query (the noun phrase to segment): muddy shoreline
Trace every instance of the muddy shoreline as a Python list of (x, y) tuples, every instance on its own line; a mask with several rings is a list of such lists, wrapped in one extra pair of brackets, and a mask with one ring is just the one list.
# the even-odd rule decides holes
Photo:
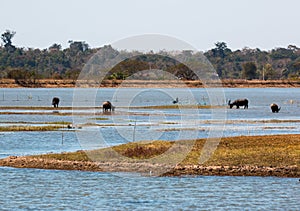
[[(139, 163), (106, 162), (75, 161), (48, 159), (24, 157), (11, 156), (0, 160), (0, 166), (19, 168), (34, 168), (38, 169), (61, 170), (91, 171), (94, 172), (126, 172), (139, 173), (146, 176), (187, 176), (187, 175), (194, 176), (200, 175), (203, 176), (263, 176), (286, 177), (290, 177), (295, 178), (300, 177), (300, 170), (298, 166), (283, 166), (279, 167), (265, 166), (252, 166), (248, 165), (244, 166), (214, 166), (192, 165), (181, 165), (172, 167), (159, 164)], [(165, 173), (164, 169), (171, 169)], [(157, 175), (156, 172), (159, 172)], [(161, 175), (160, 172), (163, 172)]]
[(80, 88), (92, 87), (99, 88), (97, 87), (106, 88), (120, 87), (129, 88), (187, 88), (185, 87), (194, 88), (213, 87), (236, 88), (259, 88), (276, 87), (285, 88), (300, 87), (300, 80), (253, 80), (231, 79), (222, 80), (221, 82), (216, 80), (214, 81), (209, 81), (204, 84), (200, 81), (171, 80), (128, 80), (124, 81), (118, 80), (103, 80), (100, 85), (97, 81), (87, 81), (65, 80), (46, 79), (42, 79), (35, 81), (30, 81), (22, 80), (16, 81), (12, 79), (0, 79), (0, 88), (25, 88), (23, 87), (32, 88), (69, 88), (82, 87)]

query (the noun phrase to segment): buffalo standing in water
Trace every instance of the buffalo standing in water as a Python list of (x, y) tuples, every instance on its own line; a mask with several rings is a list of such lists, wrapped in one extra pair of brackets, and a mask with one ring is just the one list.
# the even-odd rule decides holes
[(175, 104), (179, 102), (178, 96), (173, 102), (173, 104)]
[(270, 106), (271, 109), (273, 113), (278, 113), (280, 111), (281, 107), (278, 107), (278, 105), (274, 103), (273, 102)]
[(103, 112), (112, 111), (114, 111), (114, 107), (115, 108), (111, 103), (110, 101), (105, 101), (105, 103), (104, 101), (102, 105), (103, 109)]
[(235, 101), (231, 103), (231, 100), (229, 100), (228, 105), (230, 106), (230, 110), (233, 106), (237, 106), (236, 107), (238, 110), (240, 106), (244, 106), (244, 109), (248, 109), (248, 100), (246, 99), (239, 99), (235, 100)]
[(54, 97), (52, 100), (52, 104), (54, 107), (58, 107), (59, 101), (60, 101), (58, 97)]

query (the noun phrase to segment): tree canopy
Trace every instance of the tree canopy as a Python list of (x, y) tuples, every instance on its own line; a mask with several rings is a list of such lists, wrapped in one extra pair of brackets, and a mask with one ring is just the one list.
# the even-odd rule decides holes
[(10, 52), (15, 50), (15, 46), (12, 45), (12, 39), (16, 33), (16, 32), (8, 30), (6, 30), (2, 35), (1, 33), (1, 38), (4, 43), (4, 48), (5, 46), (6, 50)]
[[(38, 49), (18, 47), (14, 46), (12, 40), (17, 32), (7, 30), (1, 34), (1, 38), (3, 45), (0, 46), (0, 78), (10, 78), (17, 79), (28, 78), (34, 80), (43, 78), (71, 79), (75, 80), (85, 64), (100, 48), (92, 48), (84, 41), (69, 41), (69, 46), (63, 50), (61, 44), (55, 43), (50, 46), (46, 49)], [(268, 51), (264, 51), (257, 48), (255, 49), (245, 48), (233, 51), (229, 48), (225, 42), (216, 42), (214, 48), (203, 53), (203, 54), (211, 63), (221, 79), (262, 79), (266, 80), (275, 79), (298, 78), (300, 73), (300, 48), (294, 45), (290, 45), (286, 48), (275, 48)], [(198, 79), (196, 75), (186, 66), (167, 57), (161, 56), (166, 52), (160, 52), (160, 55), (150, 54), (137, 57), (131, 56), (135, 54), (124, 51), (118, 51), (110, 46), (104, 46), (100, 49), (105, 49), (104, 53), (106, 58), (118, 56), (126, 58), (131, 58), (124, 61), (115, 67), (108, 73), (107, 78), (114, 79), (124, 79), (138, 71), (149, 69), (161, 69), (169, 72), (182, 79), (193, 80)], [(187, 58), (193, 66), (204, 69), (207, 68), (196, 63), (199, 55), (188, 51), (183, 51), (175, 55), (179, 58)]]

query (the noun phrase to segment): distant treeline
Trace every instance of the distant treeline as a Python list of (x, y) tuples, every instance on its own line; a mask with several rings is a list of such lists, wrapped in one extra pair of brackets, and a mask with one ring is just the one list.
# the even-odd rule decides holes
[[(90, 48), (86, 42), (82, 41), (69, 41), (69, 47), (63, 50), (61, 45), (56, 43), (45, 49), (19, 48), (14, 46), (12, 42), (15, 32), (8, 30), (1, 34), (2, 44), (0, 47), (0, 78), (8, 78), (17, 80), (29, 80), (33, 82), (39, 79), (71, 79), (76, 80), (84, 65), (100, 49), (105, 50), (105, 58), (110, 58), (118, 55), (125, 58), (129, 58), (114, 67), (106, 76), (107, 79), (124, 79), (142, 70), (151, 69), (161, 69), (167, 71), (181, 79), (194, 80), (198, 79), (196, 75), (186, 66), (176, 60), (166, 56), (162, 56), (165, 52), (158, 54), (150, 54), (134, 57), (129, 52), (123, 51), (118, 51), (109, 46), (105, 46), (101, 48)], [(246, 48), (233, 51), (227, 47), (226, 42), (216, 42), (214, 48), (202, 54), (211, 62), (217, 73), (214, 77), (218, 75), (222, 79), (262, 79), (266, 80), (275, 79), (290, 79), (299, 77), (300, 63), (300, 48), (294, 45), (290, 45), (286, 48), (276, 48), (269, 51), (264, 51), (257, 48), (255, 49)], [(175, 58), (189, 57), (190, 62), (198, 60), (203, 55), (199, 53), (194, 54), (190, 51), (182, 51), (177, 54)], [(151, 77), (148, 72), (144, 77)], [(200, 65), (194, 62), (194, 66)], [(205, 69), (206, 67), (199, 67)]]

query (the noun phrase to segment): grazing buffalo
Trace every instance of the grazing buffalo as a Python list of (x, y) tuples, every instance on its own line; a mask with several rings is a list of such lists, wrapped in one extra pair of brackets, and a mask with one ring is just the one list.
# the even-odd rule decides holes
[(230, 99), (228, 103), (228, 105), (230, 106), (230, 110), (233, 106), (237, 106), (236, 107), (238, 110), (240, 106), (244, 106), (244, 109), (248, 109), (248, 100), (246, 99), (239, 99), (235, 100), (235, 101), (231, 103)]
[(102, 105), (103, 109), (103, 112), (112, 111), (114, 111), (114, 107), (115, 108), (110, 101), (105, 101), (105, 103), (104, 101)]
[(281, 107), (278, 107), (278, 105), (274, 103), (273, 102), (270, 106), (271, 109), (273, 113), (278, 113), (280, 111)]
[(59, 101), (60, 101), (58, 97), (54, 97), (52, 100), (52, 104), (54, 107), (58, 107)]
[(175, 104), (179, 102), (178, 96), (173, 102), (173, 104)]

